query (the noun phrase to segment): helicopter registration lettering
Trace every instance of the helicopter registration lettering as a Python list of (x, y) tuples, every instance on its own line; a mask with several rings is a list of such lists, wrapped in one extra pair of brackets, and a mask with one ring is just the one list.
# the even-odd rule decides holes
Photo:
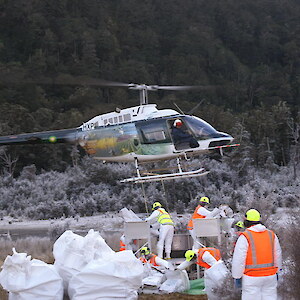
[(82, 130), (85, 131), (91, 130), (95, 129), (95, 123), (84, 123), (82, 127)]

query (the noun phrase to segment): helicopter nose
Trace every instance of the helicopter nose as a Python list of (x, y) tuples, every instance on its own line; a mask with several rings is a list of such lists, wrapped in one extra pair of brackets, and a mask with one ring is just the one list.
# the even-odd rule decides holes
[(234, 138), (230, 135), (226, 133), (221, 132), (217, 132), (219, 133), (219, 137), (223, 138), (221, 137), (228, 139), (230, 139), (231, 142)]
[(230, 135), (222, 132), (218, 132), (218, 135), (216, 136), (217, 140), (213, 141), (212, 140), (209, 144), (209, 147), (215, 147), (224, 146), (230, 144), (233, 140), (234, 138)]

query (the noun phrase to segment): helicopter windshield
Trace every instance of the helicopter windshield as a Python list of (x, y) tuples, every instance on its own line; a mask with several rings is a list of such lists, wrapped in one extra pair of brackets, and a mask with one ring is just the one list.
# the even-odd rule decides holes
[(204, 121), (197, 117), (191, 116), (185, 116), (183, 119), (191, 130), (196, 138), (204, 139), (211, 138), (215, 138), (220, 137), (220, 133), (217, 131), (210, 125)]

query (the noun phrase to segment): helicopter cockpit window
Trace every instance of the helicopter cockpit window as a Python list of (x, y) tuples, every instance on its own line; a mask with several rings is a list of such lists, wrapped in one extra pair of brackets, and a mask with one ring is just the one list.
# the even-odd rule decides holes
[(219, 133), (210, 125), (199, 118), (196, 117), (186, 116), (185, 115), (184, 120), (187, 124), (195, 136), (196, 137), (201, 139), (205, 139), (210, 138), (219, 137)]
[(142, 140), (142, 142), (147, 144), (152, 143), (157, 143), (170, 141), (170, 137), (169, 137), (167, 128), (165, 120), (156, 120), (154, 121), (149, 121), (137, 123), (137, 127), (141, 136)]

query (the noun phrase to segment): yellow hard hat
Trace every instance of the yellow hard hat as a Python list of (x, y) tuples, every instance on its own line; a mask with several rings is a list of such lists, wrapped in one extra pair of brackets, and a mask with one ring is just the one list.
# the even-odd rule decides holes
[(246, 220), (251, 221), (260, 221), (260, 219), (261, 217), (259, 212), (255, 209), (251, 209), (247, 211), (245, 215), (246, 219)]
[(191, 250), (187, 250), (185, 253), (186, 262), (187, 261), (191, 261), (194, 257), (196, 253), (194, 252), (196, 251)]
[(150, 254), (150, 249), (147, 247), (143, 247), (144, 248), (141, 248), (140, 252), (142, 253), (140, 254), (146, 255)]
[(204, 196), (202, 197), (201, 197), (199, 201), (203, 203), (205, 203), (209, 204), (210, 202), (209, 198), (205, 196)]
[(152, 210), (154, 210), (159, 207), (163, 207), (162, 206), (160, 202), (155, 202), (152, 207)]
[(244, 228), (244, 225), (243, 221), (238, 221), (239, 222), (235, 223), (235, 226), (242, 228)]

